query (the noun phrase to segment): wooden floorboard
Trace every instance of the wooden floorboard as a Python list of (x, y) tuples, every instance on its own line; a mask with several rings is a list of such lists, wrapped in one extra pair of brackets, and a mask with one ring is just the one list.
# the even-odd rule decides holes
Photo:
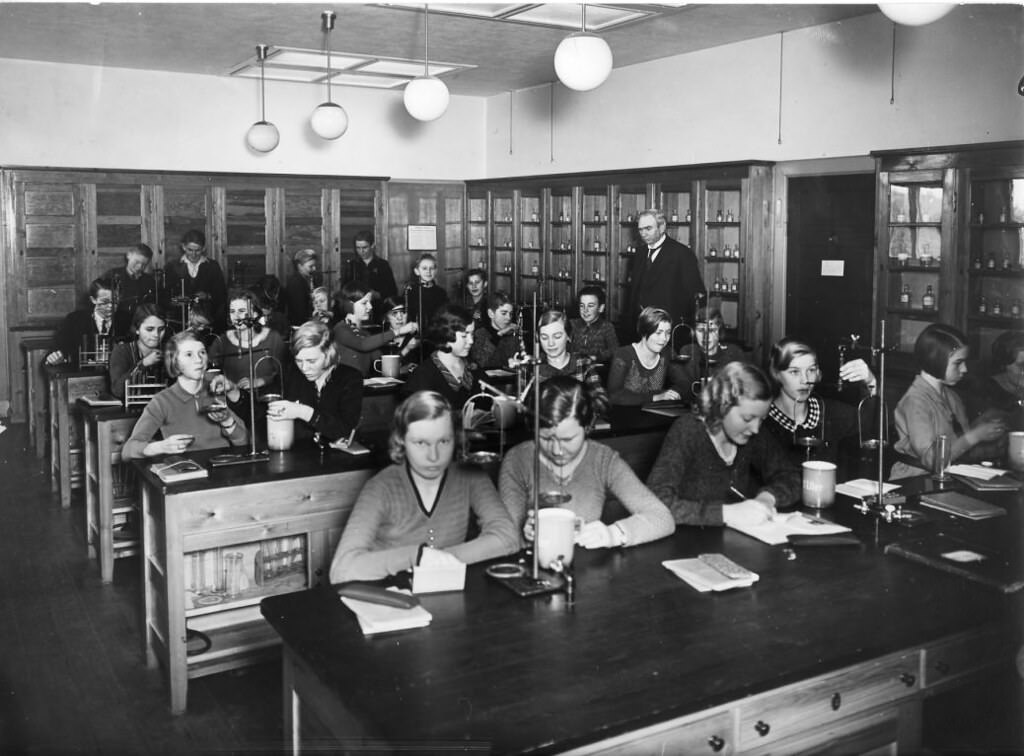
[(28, 448), (26, 426), (10, 426), (0, 437), (0, 699), (0, 754), (236, 754), (281, 752), (281, 701), (279, 664), (270, 663), (190, 681), (188, 713), (178, 717), (170, 715), (168, 690), (161, 670), (146, 670), (142, 651), (140, 558), (117, 559), (112, 585), (102, 585), (97, 564), (87, 555), (83, 493), (76, 490), (70, 510), (62, 510), (50, 487), (45, 467)]

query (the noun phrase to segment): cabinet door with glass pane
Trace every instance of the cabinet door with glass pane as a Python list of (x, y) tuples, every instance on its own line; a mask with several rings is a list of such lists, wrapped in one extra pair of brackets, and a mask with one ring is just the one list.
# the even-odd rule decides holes
[(881, 273), (877, 292), (879, 316), (886, 324), (886, 344), (907, 355), (911, 353), (918, 335), (932, 322), (955, 323), (957, 310), (955, 281), (956, 265), (953, 242), (956, 224), (954, 210), (957, 181), (956, 170), (948, 169), (917, 171), (878, 171), (878, 260)]
[[(613, 231), (611, 207), (611, 192), (607, 184), (594, 187), (584, 187), (582, 191), (582, 234), (580, 250), (579, 285), (607, 287), (612, 268), (612, 243)], [(570, 317), (577, 317), (576, 292), (573, 292), (569, 301), (562, 303)]]
[[(993, 340), (1006, 330), (1021, 330), (1024, 326), (1022, 311), (1024, 304), (1024, 168), (1014, 173), (1000, 171), (995, 173), (973, 173), (970, 182), (969, 220), (966, 231), (966, 253), (969, 259), (969, 284), (966, 304), (968, 331), (973, 356), (988, 363)], [(1003, 366), (991, 366), (997, 371)]]
[(515, 253), (516, 247), (514, 218), (515, 204), (515, 191), (509, 190), (494, 190), (490, 192), (491, 213), (491, 243), (494, 254), (493, 271), (503, 271), (506, 275), (494, 277), (492, 291), (502, 291), (515, 299), (518, 295), (517, 279), (511, 274), (515, 268)]
[(605, 317), (614, 322), (618, 322), (621, 318), (627, 303), (633, 268), (640, 240), (637, 229), (638, 214), (649, 207), (648, 186), (642, 182), (635, 184), (623, 184), (613, 188), (615, 202), (612, 229), (612, 274), (609, 281), (608, 298)]
[(576, 253), (579, 243), (576, 233), (574, 191), (570, 186), (548, 190), (548, 233), (546, 254), (540, 262), (539, 271), (532, 262), (528, 273), (539, 275), (538, 304), (541, 310), (551, 307), (561, 308), (574, 300), (574, 281), (576, 277)]
[[(539, 274), (532, 268), (541, 261), (543, 253), (544, 237), (543, 213), (544, 209), (543, 191), (539, 188), (517, 191), (518, 203), (518, 226), (517, 230), (518, 254), (514, 255), (515, 260), (503, 257), (507, 274), (517, 285), (507, 287), (506, 291), (512, 295), (515, 304), (519, 307), (529, 304), (538, 279), (532, 277)], [(530, 279), (524, 279), (523, 275), (530, 275)]]

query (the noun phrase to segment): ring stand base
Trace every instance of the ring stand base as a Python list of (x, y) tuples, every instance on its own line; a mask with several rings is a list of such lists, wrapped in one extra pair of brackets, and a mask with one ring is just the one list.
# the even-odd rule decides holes
[(258, 452), (239, 454), (220, 454), (213, 457), (209, 460), (210, 467), (218, 467), (243, 464), (269, 462), (269, 452), (265, 451), (256, 451)]
[(486, 574), (501, 585), (521, 597), (530, 597), (564, 591), (566, 584), (566, 580), (562, 575), (545, 570), (539, 570), (536, 581), (527, 570), (521, 568), (517, 570), (507, 569), (519, 565), (495, 565), (487, 569)]

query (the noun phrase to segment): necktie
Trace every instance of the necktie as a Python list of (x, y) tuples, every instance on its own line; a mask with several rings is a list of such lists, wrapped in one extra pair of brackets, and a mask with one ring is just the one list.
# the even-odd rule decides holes
[(655, 254), (657, 253), (661, 246), (657, 246), (659, 247), (650, 248), (648, 254), (648, 261), (653, 262)]

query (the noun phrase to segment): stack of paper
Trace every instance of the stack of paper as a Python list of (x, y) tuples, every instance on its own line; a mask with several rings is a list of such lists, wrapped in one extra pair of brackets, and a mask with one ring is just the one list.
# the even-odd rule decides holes
[(700, 592), (721, 591), (750, 586), (760, 578), (756, 573), (751, 573), (754, 577), (746, 579), (732, 579), (727, 577), (697, 558), (662, 561), (662, 565)]
[(426, 626), (432, 621), (432, 615), (420, 605), (406, 609), (342, 597), (341, 601), (354, 612), (365, 635), (395, 631)]
[[(863, 498), (869, 496), (876, 496), (878, 492), (878, 481), (862, 478), (852, 480), (842, 483), (836, 484), (836, 492), (842, 494), (855, 498)], [(899, 484), (883, 483), (883, 495), (899, 488)]]

